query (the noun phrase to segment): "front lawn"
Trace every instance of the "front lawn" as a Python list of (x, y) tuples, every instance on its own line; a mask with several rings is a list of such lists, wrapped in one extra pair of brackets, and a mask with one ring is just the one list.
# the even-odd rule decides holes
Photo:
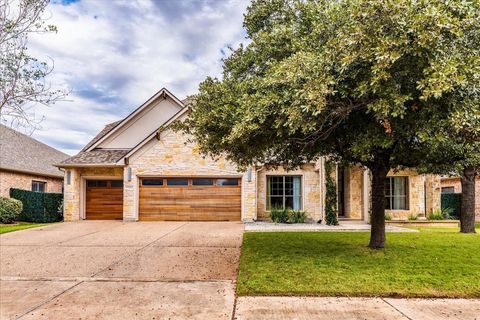
[(244, 236), (237, 289), (239, 295), (298, 295), (343, 296), (466, 297), (480, 297), (480, 234), (459, 234), (457, 228), (419, 228), (420, 233), (387, 233), (387, 248), (383, 250), (372, 250), (367, 247), (369, 232), (345, 233), (297, 232), (245, 233)]
[(20, 223), (12, 224), (0, 224), (0, 234), (16, 231), (21, 230), (38, 227), (48, 225), (44, 223), (34, 223), (22, 222), (18, 222)]

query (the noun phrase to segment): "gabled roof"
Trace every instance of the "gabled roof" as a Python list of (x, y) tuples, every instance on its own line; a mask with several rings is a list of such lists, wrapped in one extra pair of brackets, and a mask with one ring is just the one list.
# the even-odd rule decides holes
[[(136, 150), (138, 145), (133, 148), (123, 149), (106, 149), (96, 148), (99, 144), (112, 134), (125, 123), (126, 123), (136, 115), (146, 108), (159, 97), (169, 97), (182, 107), (173, 117), (163, 124), (159, 124), (160, 128), (171, 121), (174, 118), (184, 113), (188, 108), (184, 106), (191, 103), (191, 99), (187, 98), (182, 101), (177, 98), (165, 88), (162, 89), (140, 106), (124, 119), (108, 124), (76, 155), (56, 164), (59, 167), (92, 166), (102, 166), (125, 165), (120, 161), (134, 149)], [(139, 145), (155, 136), (157, 129), (138, 144)]]
[(0, 169), (33, 174), (43, 176), (63, 178), (63, 173), (53, 165), (59, 163), (70, 156), (58, 150), (4, 125), (0, 124)]
[(134, 117), (144, 109), (148, 107), (151, 103), (160, 97), (169, 97), (183, 107), (184, 106), (183, 102), (176, 97), (169, 91), (165, 88), (163, 88), (160, 90), (129, 115), (125, 118), (118, 122), (112, 129), (107, 132), (93, 143), (84, 149), (86, 151), (91, 151), (103, 141), (114, 133), (117, 129), (122, 127), (123, 124), (127, 122)]

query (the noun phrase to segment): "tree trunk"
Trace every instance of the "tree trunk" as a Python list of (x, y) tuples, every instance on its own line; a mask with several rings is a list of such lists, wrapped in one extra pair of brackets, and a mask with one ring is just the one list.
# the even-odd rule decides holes
[(462, 191), (461, 210), (460, 223), (461, 225), (460, 232), (465, 233), (475, 233), (475, 184), (476, 172), (473, 167), (465, 167), (461, 179)]
[(372, 189), (371, 193), (372, 199), (371, 222), (371, 234), (369, 247), (375, 249), (384, 248), (385, 244), (385, 184), (387, 175), (389, 170), (388, 166), (383, 163), (376, 163), (370, 168), (372, 175)]

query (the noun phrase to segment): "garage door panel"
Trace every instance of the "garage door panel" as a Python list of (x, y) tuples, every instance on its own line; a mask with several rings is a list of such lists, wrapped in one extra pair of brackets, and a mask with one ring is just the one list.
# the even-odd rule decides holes
[(107, 187), (87, 187), (86, 192), (85, 211), (87, 220), (119, 220), (123, 219), (123, 188), (117, 188), (110, 187), (110, 182)]
[(177, 220), (184, 221), (188, 220), (211, 221), (240, 220), (241, 202), (241, 191), (240, 186), (191, 186), (191, 178), (188, 186), (141, 186), (139, 197), (139, 216), (140, 220)]

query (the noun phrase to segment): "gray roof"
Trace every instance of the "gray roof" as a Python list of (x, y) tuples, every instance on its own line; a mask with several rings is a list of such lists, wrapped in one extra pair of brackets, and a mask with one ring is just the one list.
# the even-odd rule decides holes
[(81, 152), (86, 151), (89, 147), (95, 143), (105, 135), (122, 121), (123, 120), (120, 120), (116, 121), (106, 125), (88, 144), (81, 150)]
[(60, 163), (60, 165), (78, 165), (87, 164), (91, 165), (100, 164), (112, 164), (116, 162), (122, 158), (130, 150), (122, 149), (95, 149), (91, 151), (86, 151), (89, 147), (95, 143), (115, 127), (123, 120), (120, 120), (115, 122), (108, 124), (81, 150), (78, 154), (65, 160)]
[(70, 156), (58, 150), (10, 128), (4, 125), (0, 124), (0, 169), (36, 174), (44, 176), (49, 176), (63, 178), (63, 173), (53, 165), (64, 160)]
[(78, 153), (78, 154), (63, 161), (61, 164), (69, 165), (92, 164), (114, 164), (130, 151), (129, 149), (95, 149), (91, 151), (82, 151)]

